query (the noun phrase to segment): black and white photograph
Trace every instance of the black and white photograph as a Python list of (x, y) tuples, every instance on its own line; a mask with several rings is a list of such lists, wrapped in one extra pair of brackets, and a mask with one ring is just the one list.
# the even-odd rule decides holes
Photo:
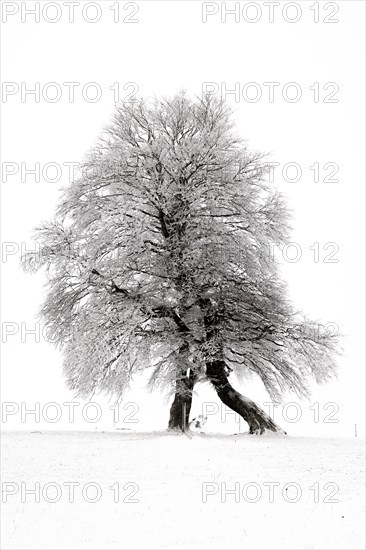
[(230, 1), (170, 0), (1, 0), (1, 547), (5, 550), (362, 550), (365, 546), (365, 6), (364, 0)]

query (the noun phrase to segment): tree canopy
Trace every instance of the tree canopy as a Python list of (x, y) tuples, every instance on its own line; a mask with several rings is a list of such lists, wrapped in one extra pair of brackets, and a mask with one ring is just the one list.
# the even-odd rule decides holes
[(173, 388), (179, 372), (193, 372), (204, 379), (207, 363), (221, 360), (229, 373), (232, 369), (240, 378), (256, 373), (273, 399), (279, 400), (283, 391), (290, 390), (302, 396), (308, 395), (308, 382), (312, 377), (318, 382), (327, 381), (335, 372), (334, 353), (337, 347), (334, 337), (319, 323), (303, 318), (287, 299), (286, 286), (280, 277), (277, 264), (270, 252), (272, 243), (285, 243), (289, 235), (288, 214), (284, 199), (266, 180), (267, 166), (262, 154), (249, 151), (245, 142), (234, 131), (231, 111), (224, 102), (211, 96), (192, 100), (182, 93), (170, 99), (126, 103), (116, 106), (113, 118), (84, 162), (80, 177), (65, 189), (54, 220), (36, 229), (35, 238), (41, 245), (39, 253), (28, 253), (23, 261), (25, 269), (33, 271), (43, 266), (47, 267), (48, 291), (41, 313), (54, 341), (63, 348), (65, 374), (70, 388), (86, 396), (98, 390), (120, 396), (136, 373), (149, 368), (151, 384)]

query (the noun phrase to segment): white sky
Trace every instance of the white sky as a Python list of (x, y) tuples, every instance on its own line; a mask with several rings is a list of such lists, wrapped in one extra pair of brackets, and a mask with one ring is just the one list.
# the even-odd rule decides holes
[[(283, 271), (295, 304), (313, 318), (336, 323), (345, 337), (338, 382), (314, 390), (312, 402), (301, 404), (304, 414), (298, 423), (290, 425), (277, 418), (291, 433), (338, 434), (353, 436), (355, 422), (360, 434), (364, 429), (363, 413), (364, 393), (364, 213), (364, 41), (363, 37), (364, 3), (360, 1), (324, 2), (296, 2), (283, 13), (284, 2), (277, 6), (273, 23), (269, 22), (269, 9), (263, 1), (248, 9), (247, 18), (262, 14), (257, 23), (246, 22), (241, 12), (238, 23), (228, 14), (226, 23), (222, 22), (221, 3), (211, 2), (207, 9), (218, 12), (202, 23), (202, 3), (198, 1), (171, 2), (148, 0), (135, 3), (120, 2), (120, 20), (139, 10), (132, 16), (138, 23), (113, 22), (116, 2), (96, 2), (101, 20), (93, 24), (82, 19), (83, 0), (75, 8), (75, 22), (69, 23), (66, 2), (58, 2), (58, 11), (52, 5), (37, 23), (23, 9), (34, 7), (35, 2), (2, 2), (2, 81), (14, 95), (3, 96), (2, 111), (3, 134), (2, 163), (17, 163), (19, 170), (2, 183), (2, 241), (13, 254), (3, 257), (2, 313), (3, 333), (2, 370), (2, 397), (4, 401), (27, 404), (70, 401), (73, 397), (66, 389), (62, 378), (60, 353), (41, 338), (38, 343), (31, 334), (24, 338), (24, 329), (34, 328), (35, 317), (42, 298), (43, 275), (27, 276), (18, 269), (21, 243), (30, 243), (31, 230), (41, 221), (52, 218), (61, 186), (69, 181), (65, 163), (81, 161), (113, 111), (114, 93), (110, 87), (119, 82), (120, 97), (135, 91), (144, 96), (173, 94), (183, 88), (190, 94), (201, 95), (203, 83), (213, 83), (223, 91), (237, 87), (240, 97), (226, 96), (235, 110), (238, 129), (252, 148), (272, 152), (271, 161), (282, 163), (275, 176), (276, 183), (288, 197), (293, 212), (293, 240), (301, 246), (302, 258), (296, 263), (284, 262)], [(165, 428), (169, 410), (159, 394), (146, 398), (141, 380), (126, 397), (125, 402), (135, 401), (140, 405), (138, 429)], [(327, 413), (321, 409), (328, 401), (339, 405), (338, 424), (314, 423), (307, 407), (319, 401), (322, 417)], [(31, 174), (22, 179), (20, 163), (30, 169), (38, 162), (42, 168), (48, 163), (59, 163), (63, 174), (56, 183), (48, 182), (54, 174), (51, 169), (38, 183)], [(282, 166), (291, 161), (302, 167), (302, 176), (298, 182), (286, 182), (281, 175)], [(297, 102), (284, 101), (281, 90), (292, 81), (303, 94)], [(268, 399), (258, 384), (251, 383), (241, 391), (261, 404)], [(321, 168), (327, 163), (337, 163), (339, 183), (327, 183), (321, 180), (333, 170)], [(30, 420), (24, 424), (17, 413), (3, 427), (27, 429), (34, 426)], [(210, 388), (200, 388), (195, 407), (199, 414), (202, 400), (215, 400)], [(80, 90), (92, 96), (94, 88), (84, 86), (91, 82), (96, 83), (102, 97), (96, 102), (86, 101)], [(324, 263), (324, 258), (334, 248), (322, 249), (328, 243), (335, 243), (340, 248), (334, 257), (338, 263)], [(213, 414), (208, 426), (223, 431), (232, 430), (232, 424), (223, 424)], [(38, 103), (31, 94), (22, 99), (21, 90), (33, 88), (38, 83), (41, 93)], [(253, 81), (263, 94), (257, 103), (247, 101), (256, 90), (245, 86)], [(50, 102), (56, 89), (44, 88), (53, 81), (62, 95), (59, 101)], [(76, 82), (74, 103), (69, 101), (69, 90), (64, 82)], [(268, 100), (269, 88), (265, 82), (276, 82), (274, 102)], [(11, 322), (20, 329), (5, 340), (4, 325), (8, 331)], [(319, 242), (320, 262), (314, 262), (314, 252), (308, 248)], [(320, 182), (314, 183), (313, 163), (320, 164)], [(314, 83), (319, 83), (319, 102), (314, 101)], [(92, 5), (85, 14), (93, 19), (97, 13)], [(67, 422), (53, 425), (46, 422), (45, 427), (70, 427)], [(50, 24), (44, 18), (55, 18), (58, 13), (61, 20)], [(290, 24), (285, 18), (295, 18), (297, 12), (300, 21)], [(339, 23), (323, 23), (326, 18), (339, 19)], [(325, 103), (326, 95), (338, 102)], [(296, 89), (292, 87), (287, 90), (290, 98)], [(313, 21), (318, 7), (319, 23)], [(234, 8), (234, 2), (226, 2), (227, 8)], [(240, 10), (249, 3), (239, 2)], [(112, 427), (109, 414), (106, 426)]]

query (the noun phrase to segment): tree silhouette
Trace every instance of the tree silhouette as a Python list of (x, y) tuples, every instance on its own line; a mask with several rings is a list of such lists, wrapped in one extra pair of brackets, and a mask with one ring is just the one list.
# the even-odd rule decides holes
[(169, 428), (188, 429), (193, 388), (198, 380), (209, 379), (221, 400), (246, 420), (251, 433), (281, 430), (254, 402), (238, 393), (228, 381), (233, 370), (241, 380), (251, 373), (257, 374), (272, 398), (278, 402), (285, 389), (307, 397), (310, 377), (319, 382), (327, 381), (335, 372), (334, 354), (337, 348), (335, 337), (321, 325), (303, 318), (293, 308), (286, 297), (286, 287), (279, 277), (277, 265), (270, 252), (272, 244), (285, 243), (288, 236), (287, 213), (283, 198), (265, 182), (266, 166), (261, 154), (251, 152), (234, 133), (230, 110), (223, 101), (208, 97), (190, 101), (183, 92), (171, 99), (157, 100), (153, 103), (141, 101), (118, 105), (113, 118), (84, 163), (81, 176), (65, 190), (54, 221), (36, 230), (35, 239), (41, 243), (40, 253), (28, 253), (23, 260), (24, 268), (32, 271), (46, 265), (48, 280), (48, 294), (42, 309), (42, 316), (54, 339), (64, 351), (64, 368), (69, 388), (87, 396), (98, 390), (120, 396), (136, 373), (149, 368), (151, 387), (162, 386), (176, 392), (170, 412)]

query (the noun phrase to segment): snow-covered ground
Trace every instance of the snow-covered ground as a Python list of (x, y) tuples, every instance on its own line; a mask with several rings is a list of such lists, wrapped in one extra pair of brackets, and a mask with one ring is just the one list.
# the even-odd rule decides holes
[[(213, 549), (230, 548), (253, 549), (364, 549), (363, 533), (364, 515), (363, 481), (364, 441), (357, 439), (294, 438), (289, 436), (209, 435), (195, 433), (191, 437), (163, 432), (147, 433), (127, 431), (111, 432), (10, 432), (3, 434), (2, 488), (3, 492), (2, 549), (135, 549), (150, 548)], [(36, 489), (36, 494), (26, 492)]]

